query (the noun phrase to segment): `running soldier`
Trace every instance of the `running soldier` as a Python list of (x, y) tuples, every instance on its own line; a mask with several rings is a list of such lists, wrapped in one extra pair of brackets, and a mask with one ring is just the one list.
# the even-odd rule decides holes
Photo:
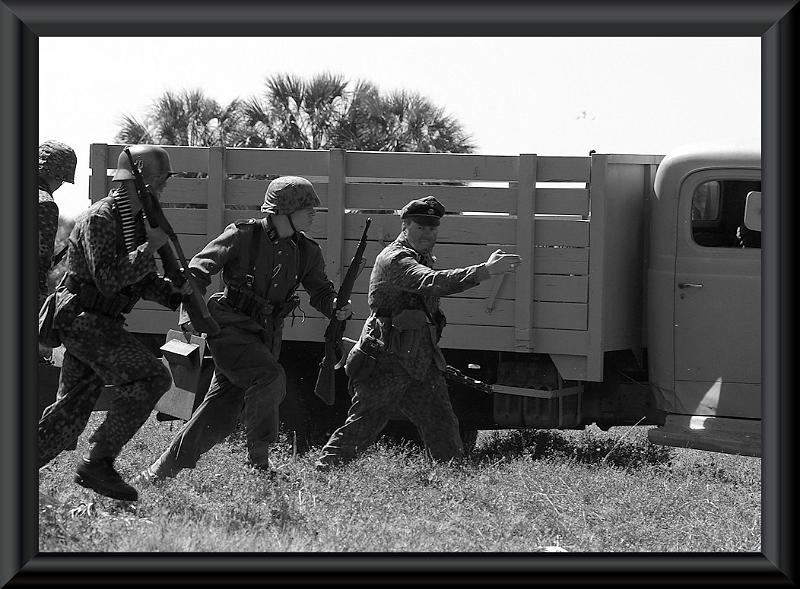
[(446, 320), (439, 307), (440, 297), (472, 288), (492, 275), (507, 272), (520, 262), (520, 256), (496, 250), (485, 263), (464, 268), (437, 271), (432, 269), (435, 259), (431, 252), (436, 242), (440, 221), (445, 211), (443, 205), (432, 196), (410, 202), (401, 210), (402, 228), (400, 235), (377, 256), (370, 278), (368, 301), (372, 313), (365, 322), (359, 341), (349, 353), (345, 367), (350, 380), (352, 403), (345, 423), (332, 434), (316, 464), (319, 471), (350, 461), (372, 444), (388, 422), (390, 415), (397, 409), (416, 425), (428, 450), (435, 459), (444, 461), (463, 456), (463, 450), (457, 418), (451, 406), (444, 377), (446, 362), (438, 344)]
[[(124, 328), (124, 317), (141, 297), (155, 301), (176, 311), (184, 296), (191, 292), (188, 281), (179, 290), (168, 279), (158, 276), (153, 254), (169, 240), (166, 233), (145, 223), (127, 155), (121, 153), (113, 179), (116, 183), (107, 197), (92, 205), (78, 217), (69, 239), (68, 270), (56, 289), (56, 312), (52, 328), (66, 347), (56, 401), (43, 412), (38, 428), (39, 466), (44, 466), (64, 449), (74, 449), (105, 383), (115, 385), (118, 391), (104, 420), (91, 436), (89, 452), (78, 462), (75, 482), (108, 497), (130, 501), (138, 500), (137, 491), (123, 480), (114, 467), (114, 460), (148, 417), (159, 399), (172, 385), (171, 373), (153, 353)], [(152, 193), (158, 198), (172, 172), (167, 151), (157, 146), (132, 146), (130, 151)]]
[[(302, 177), (284, 176), (269, 183), (261, 210), (267, 217), (239, 221), (230, 225), (190, 261), (189, 266), (201, 287), (208, 287), (214, 274), (221, 272), (226, 289), (209, 297), (208, 309), (221, 328), (217, 336), (208, 335), (208, 345), (215, 361), (215, 371), (207, 393), (202, 403), (178, 433), (168, 448), (140, 477), (144, 483), (175, 476), (183, 468), (194, 468), (201, 455), (228, 436), (234, 429), (241, 414), (245, 429), (249, 464), (256, 470), (275, 474), (269, 459), (269, 446), (276, 440), (279, 426), (279, 406), (286, 394), (286, 372), (278, 362), (284, 318), (295, 309), (299, 301), (295, 291), (301, 283), (310, 296), (310, 304), (330, 319), (336, 304), (333, 284), (327, 278), (320, 246), (304, 234), (311, 226), (319, 199), (311, 183)], [(349, 302), (335, 314), (340, 319), (347, 319), (351, 314)], [(180, 322), (185, 331), (195, 332), (187, 317), (182, 315)]]
[[(55, 140), (48, 140), (39, 145), (38, 152), (39, 159), (38, 176), (38, 219), (39, 241), (38, 284), (38, 305), (40, 309), (48, 293), (48, 276), (52, 266), (59, 216), (59, 208), (53, 197), (53, 193), (65, 182), (73, 183), (77, 160), (75, 152), (70, 146)], [(49, 362), (50, 349), (40, 346), (39, 361)]]

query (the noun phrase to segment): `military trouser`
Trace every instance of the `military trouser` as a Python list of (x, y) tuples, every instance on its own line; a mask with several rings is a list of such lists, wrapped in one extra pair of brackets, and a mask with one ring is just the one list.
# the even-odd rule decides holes
[(221, 326), (219, 335), (207, 338), (215, 363), (215, 371), (208, 391), (202, 403), (174, 438), (169, 447), (151, 467), (162, 476), (173, 476), (183, 468), (194, 468), (200, 456), (232, 433), (241, 414), (245, 427), (249, 462), (253, 464), (268, 464), (269, 445), (277, 439), (279, 424), (279, 406), (286, 394), (286, 380), (284, 368), (278, 363), (280, 344), (280, 333), (262, 329), (251, 320)]
[(104, 384), (117, 385), (117, 391), (104, 420), (89, 439), (94, 445), (93, 454), (116, 457), (146, 420), (163, 394), (170, 388), (172, 381), (169, 371), (142, 343), (124, 329), (121, 321), (114, 320), (92, 313), (83, 312), (68, 326), (59, 331), (66, 350), (61, 370), (56, 401), (44, 410), (38, 428), (39, 466), (46, 464), (65, 449), (74, 449), (78, 439), (86, 425)]
[(463, 456), (463, 448), (459, 433), (458, 421), (452, 409), (444, 377), (432, 361), (424, 380), (413, 380), (396, 359), (381, 359), (370, 377), (364, 381), (351, 382), (352, 402), (345, 423), (333, 433), (324, 448), (320, 462), (327, 464), (343, 464), (353, 459), (373, 443), (388, 422), (391, 415), (398, 410), (416, 425), (429, 452), (436, 460), (447, 460)]

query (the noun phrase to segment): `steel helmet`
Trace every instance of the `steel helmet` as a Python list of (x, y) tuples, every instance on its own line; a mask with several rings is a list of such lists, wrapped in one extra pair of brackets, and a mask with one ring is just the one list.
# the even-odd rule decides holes
[[(153, 145), (133, 145), (129, 147), (131, 156), (142, 174), (146, 183), (151, 178), (165, 173), (172, 174), (170, 158), (168, 154), (164, 148)], [(129, 158), (123, 150), (118, 157), (117, 168), (112, 180), (117, 181), (126, 180), (130, 180), (134, 178)]]
[(48, 176), (58, 180), (70, 183), (74, 183), (74, 176), (77, 162), (77, 158), (73, 149), (69, 146), (61, 142), (53, 140), (48, 140), (39, 145), (38, 151), (39, 159), (39, 176)]
[(289, 215), (298, 210), (306, 208), (320, 206), (321, 202), (310, 182), (304, 178), (295, 176), (282, 176), (271, 181), (266, 191), (263, 205), (261, 207), (261, 211), (266, 213), (284, 215)]

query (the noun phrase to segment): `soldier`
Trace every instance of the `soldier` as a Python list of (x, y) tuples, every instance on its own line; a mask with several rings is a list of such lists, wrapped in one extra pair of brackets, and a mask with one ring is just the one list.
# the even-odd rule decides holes
[[(187, 281), (179, 290), (168, 279), (157, 276), (153, 254), (169, 240), (165, 232), (144, 222), (141, 203), (137, 194), (129, 161), (122, 152), (113, 179), (116, 183), (106, 197), (91, 206), (78, 217), (69, 239), (68, 270), (56, 289), (56, 312), (52, 328), (66, 347), (55, 404), (45, 409), (39, 422), (38, 437), (40, 468), (65, 449), (74, 449), (104, 385), (117, 385), (118, 392), (104, 420), (91, 436), (89, 452), (78, 464), (74, 482), (109, 497), (131, 501), (137, 500), (137, 491), (124, 481), (114, 468), (114, 460), (150, 414), (159, 398), (170, 388), (172, 381), (168, 369), (140, 342), (124, 328), (124, 318), (140, 297), (155, 301), (174, 310), (178, 308), (183, 297), (192, 291)], [(158, 197), (172, 172), (167, 151), (157, 146), (133, 146), (130, 150), (153, 194)]]
[[(38, 276), (38, 306), (41, 307), (48, 293), (48, 277), (52, 264), (59, 217), (59, 208), (53, 197), (53, 193), (65, 182), (73, 183), (77, 160), (74, 150), (66, 144), (53, 140), (48, 140), (39, 145), (38, 194), (39, 257)], [(49, 362), (50, 349), (40, 346), (39, 362)]]
[(47, 279), (53, 258), (55, 238), (58, 229), (59, 209), (53, 197), (53, 193), (65, 182), (74, 183), (74, 176), (77, 160), (74, 150), (66, 144), (49, 139), (39, 146), (38, 190), (39, 248), (39, 307), (47, 296)]
[(440, 221), (445, 209), (435, 197), (427, 197), (409, 202), (401, 211), (402, 231), (396, 240), (384, 248), (376, 259), (370, 278), (368, 301), (372, 313), (365, 322), (359, 341), (349, 353), (345, 367), (350, 380), (352, 403), (345, 423), (331, 435), (315, 467), (320, 471), (350, 461), (375, 441), (394, 409), (398, 409), (416, 425), (426, 446), (435, 459), (446, 460), (463, 456), (457, 419), (451, 407), (444, 377), (446, 363), (438, 344), (445, 322), (439, 303), (440, 297), (464, 291), (497, 274), (507, 272), (520, 262), (520, 257), (497, 250), (482, 264), (450, 270), (433, 270), (434, 258), (431, 252), (436, 242)]
[[(175, 437), (167, 450), (147, 469), (140, 473), (141, 481), (148, 482), (174, 476), (182, 469), (195, 467), (200, 456), (232, 432), (241, 413), (244, 421), (249, 464), (257, 470), (275, 474), (269, 460), (269, 446), (276, 440), (279, 424), (279, 406), (286, 393), (285, 371), (278, 362), (284, 318), (295, 309), (299, 301), (295, 291), (301, 283), (309, 294), (311, 305), (330, 318), (336, 305), (334, 288), (325, 273), (323, 256), (319, 245), (303, 233), (311, 227), (316, 207), (320, 201), (311, 183), (302, 177), (285, 176), (275, 179), (268, 185), (261, 211), (268, 214), (264, 218), (243, 220), (230, 225), (190, 261), (189, 266), (201, 287), (210, 284), (211, 277), (221, 271), (226, 289), (209, 297), (208, 309), (221, 328), (218, 335), (208, 337), (208, 344), (215, 362), (215, 371), (204, 401)], [(349, 302), (335, 314), (340, 319), (347, 319), (351, 314)], [(185, 331), (194, 332), (194, 328), (183, 315), (180, 322)]]

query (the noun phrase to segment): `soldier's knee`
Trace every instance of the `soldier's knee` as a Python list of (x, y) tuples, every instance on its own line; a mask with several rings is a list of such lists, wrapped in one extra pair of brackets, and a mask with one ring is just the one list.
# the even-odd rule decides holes
[(279, 389), (285, 391), (287, 380), (285, 371), (283, 367), (279, 365), (276, 365), (264, 371), (255, 378), (250, 386), (253, 387), (267, 387)]

